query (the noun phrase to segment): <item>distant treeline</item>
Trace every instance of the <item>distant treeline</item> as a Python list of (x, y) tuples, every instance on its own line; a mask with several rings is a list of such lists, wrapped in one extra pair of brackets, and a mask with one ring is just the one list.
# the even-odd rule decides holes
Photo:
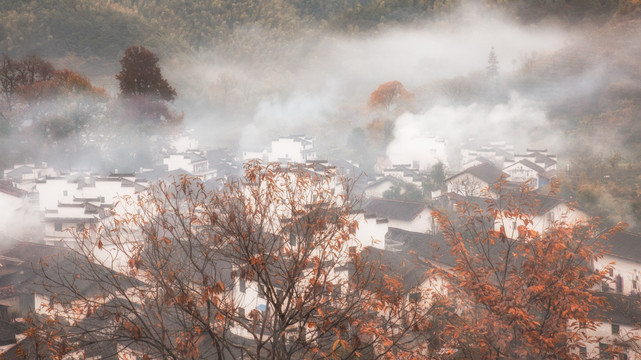
[[(289, 37), (302, 29), (317, 28), (341, 32), (356, 32), (374, 30), (386, 25), (409, 24), (450, 12), (460, 4), (460, 0), (264, 0), (196, 0), (187, 2), (180, 0), (30, 0), (22, 1), (2, 0), (0, 4), (0, 51), (17, 57), (33, 53), (46, 57), (56, 57), (71, 54), (82, 56), (96, 56), (113, 59), (123, 55), (121, 50), (133, 44), (140, 44), (162, 51), (186, 50), (231, 41), (235, 31), (248, 27), (258, 27), (271, 35)], [(503, 8), (517, 20), (527, 23), (537, 22), (551, 17), (570, 22), (589, 20), (605, 22), (613, 18), (627, 18), (638, 15), (639, 7), (634, 0), (535, 1), (515, 0), (484, 0), (486, 6)]]

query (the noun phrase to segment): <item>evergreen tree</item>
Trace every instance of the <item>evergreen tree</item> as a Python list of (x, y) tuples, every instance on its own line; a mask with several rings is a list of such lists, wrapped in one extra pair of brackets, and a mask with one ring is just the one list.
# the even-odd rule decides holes
[(169, 101), (173, 101), (177, 94), (174, 88), (170, 86), (167, 80), (163, 78), (161, 71), (158, 65), (159, 60), (157, 56), (143, 46), (133, 46), (125, 50), (124, 56), (120, 61), (122, 68), (121, 72), (115, 76), (120, 84), (120, 88), (122, 95), (129, 97), (134, 96), (142, 96)]
[(494, 47), (492, 47), (488, 57), (488, 64), (486, 68), (488, 78), (493, 78), (498, 77), (499, 73), (499, 62), (495, 53)]

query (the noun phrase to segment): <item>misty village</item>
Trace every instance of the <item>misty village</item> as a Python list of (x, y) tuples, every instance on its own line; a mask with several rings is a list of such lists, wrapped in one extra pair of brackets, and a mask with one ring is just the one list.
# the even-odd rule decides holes
[(641, 359), (641, 2), (637, 0), (342, 0), (193, 0), (0, 0), (0, 359), (167, 359), (340, 360)]

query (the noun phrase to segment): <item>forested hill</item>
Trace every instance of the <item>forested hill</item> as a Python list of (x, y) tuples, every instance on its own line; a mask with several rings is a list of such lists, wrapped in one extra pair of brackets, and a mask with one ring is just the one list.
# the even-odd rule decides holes
[[(387, 25), (408, 24), (451, 12), (461, 2), (456, 0), (264, 0), (80, 0), (0, 0), (0, 51), (15, 56), (33, 53), (46, 57), (58, 57), (71, 54), (85, 57), (96, 56), (110, 59), (117, 58), (122, 50), (132, 44), (143, 44), (163, 52), (191, 49), (229, 41), (237, 30), (252, 26), (276, 36), (290, 37), (302, 29), (317, 28), (342, 32), (371, 31)], [(552, 18), (567, 22), (595, 21), (601, 23), (639, 16), (639, 0), (576, 0), (568, 1), (484, 0), (484, 6), (501, 8), (522, 23), (533, 23)]]

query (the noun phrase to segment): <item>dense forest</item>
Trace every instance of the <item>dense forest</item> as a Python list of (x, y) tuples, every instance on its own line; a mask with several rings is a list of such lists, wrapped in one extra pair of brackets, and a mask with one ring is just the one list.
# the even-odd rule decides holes
[[(4, 51), (17, 56), (34, 53), (47, 57), (63, 56), (69, 54), (115, 58), (129, 45), (137, 43), (167, 52), (197, 48), (214, 44), (223, 44), (233, 40), (235, 32), (245, 27), (256, 27), (275, 36), (289, 37), (305, 28), (316, 28), (351, 33), (369, 31), (400, 24), (406, 25), (447, 14), (458, 5), (458, 0), (352, 0), (344, 1), (298, 0), (235, 1), (227, 0), (170, 1), (150, 0), (111, 0), (107, 1), (85, 0), (38, 0), (16, 1), (5, 0), (0, 3), (0, 46)], [(537, 23), (552, 19), (570, 23), (594, 21), (600, 24), (637, 17), (639, 13), (638, 1), (630, 0), (545, 1), (503, 0), (485, 0), (485, 6), (507, 10), (516, 19), (525, 24)]]

